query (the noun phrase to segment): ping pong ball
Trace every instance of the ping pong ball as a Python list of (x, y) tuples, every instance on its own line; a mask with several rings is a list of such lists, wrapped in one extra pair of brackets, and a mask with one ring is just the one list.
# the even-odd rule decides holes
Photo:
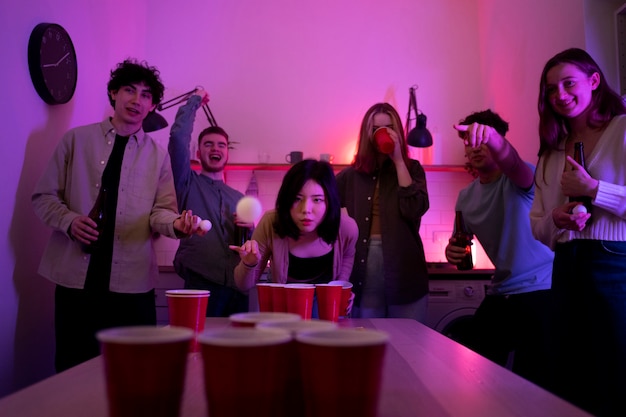
[(249, 196), (245, 196), (238, 201), (236, 208), (237, 220), (246, 223), (253, 223), (257, 221), (260, 217), (262, 213), (262, 207), (260, 202), (257, 198)]
[(200, 229), (207, 232), (211, 230), (212, 228), (212, 223), (208, 220), (201, 220), (199, 224)]
[(583, 204), (578, 204), (580, 205), (576, 205), (572, 210), (573, 215), (574, 214), (581, 213), (586, 213), (588, 212), (586, 208)]

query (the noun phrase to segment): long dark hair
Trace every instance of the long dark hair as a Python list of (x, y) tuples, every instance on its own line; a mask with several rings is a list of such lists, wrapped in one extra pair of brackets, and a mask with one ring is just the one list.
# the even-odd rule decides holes
[(312, 180), (319, 184), (324, 189), (326, 204), (326, 213), (324, 218), (317, 228), (317, 235), (328, 244), (334, 243), (338, 237), (340, 221), (340, 201), (334, 173), (331, 165), (327, 162), (310, 159), (306, 159), (293, 165), (284, 176), (276, 201), (277, 218), (273, 226), (275, 231), (281, 238), (290, 237), (297, 240), (300, 235), (300, 231), (291, 217), (290, 211), (298, 195), (307, 181)]
[(599, 74), (600, 78), (598, 87), (593, 91), (589, 110), (587, 114), (587, 125), (596, 128), (606, 126), (614, 116), (626, 113), (626, 108), (623, 100), (608, 84), (599, 66), (587, 52), (578, 48), (571, 48), (554, 55), (545, 65), (541, 76), (538, 101), (540, 146), (539, 151), (539, 158), (544, 152), (562, 149), (562, 142), (566, 139), (570, 132), (569, 120), (555, 112), (550, 103), (547, 88), (547, 72), (557, 65), (567, 63), (575, 66), (590, 78), (595, 73)]
[(381, 113), (387, 114), (391, 117), (393, 130), (397, 133), (400, 141), (402, 155), (406, 165), (409, 166), (409, 159), (407, 146), (401, 119), (394, 107), (387, 103), (377, 103), (370, 107), (366, 112), (361, 123), (358, 146), (353, 163), (352, 164), (357, 171), (369, 174), (375, 172), (378, 168), (378, 152), (375, 146), (372, 138), (374, 124), (373, 119), (376, 114)]

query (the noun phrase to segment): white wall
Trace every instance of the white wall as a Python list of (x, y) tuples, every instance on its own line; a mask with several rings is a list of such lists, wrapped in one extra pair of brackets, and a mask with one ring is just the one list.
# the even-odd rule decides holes
[[(49, 232), (33, 215), (29, 196), (61, 134), (72, 126), (94, 122), (110, 113), (104, 89), (111, 66), (128, 56), (142, 57), (161, 69), (169, 98), (202, 83), (210, 91), (215, 117), (241, 144), (231, 157), (233, 162), (256, 162), (258, 151), (271, 152), (272, 162), (281, 162), (285, 153), (298, 147), (308, 156), (333, 151), (337, 162), (349, 162), (363, 112), (376, 101), (390, 101), (405, 117), (409, 87), (416, 83), (418, 107), (426, 113), (437, 143), (428, 153), (433, 163), (462, 163), (462, 152), (450, 125), (467, 113), (492, 105), (511, 121), (511, 137), (525, 158), (532, 159), (536, 153), (536, 94), (539, 70), (547, 58), (567, 46), (583, 46), (593, 29), (584, 27), (582, 0), (528, 0), (524, 2), (485, 0), (390, 0), (383, 3), (372, 0), (325, 0), (295, 3), (289, 0), (199, 0), (154, 2), (110, 0), (106, 2), (67, 0), (63, 9), (50, 0), (26, 0), (18, 3), (5, 1), (0, 4), (0, 31), (9, 41), (0, 46), (4, 65), (0, 67), (0, 77), (5, 82), (0, 117), (4, 131), (0, 140), (4, 157), (0, 167), (0, 382), (0, 397), (53, 373), (53, 286), (35, 273)], [(79, 60), (79, 80), (75, 98), (65, 106), (47, 106), (38, 98), (29, 80), (26, 53), (30, 30), (43, 20), (61, 23), (74, 38)], [(176, 110), (171, 108), (163, 113), (172, 122)], [(166, 130), (155, 135), (165, 142)]]

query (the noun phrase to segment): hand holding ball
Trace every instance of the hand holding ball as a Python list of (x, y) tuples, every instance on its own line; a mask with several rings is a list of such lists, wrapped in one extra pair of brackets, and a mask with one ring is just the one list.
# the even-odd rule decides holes
[(244, 223), (255, 223), (261, 217), (262, 213), (262, 207), (260, 202), (256, 197), (246, 196), (241, 198), (237, 204), (236, 209), (237, 220)]
[(199, 216), (196, 221), (195, 226), (206, 232), (210, 231), (212, 228), (212, 223), (208, 220), (202, 220)]

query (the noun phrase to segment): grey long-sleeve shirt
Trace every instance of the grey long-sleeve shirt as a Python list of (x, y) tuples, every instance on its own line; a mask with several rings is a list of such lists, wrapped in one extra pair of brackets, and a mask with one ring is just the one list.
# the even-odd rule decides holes
[(244, 195), (221, 181), (214, 180), (193, 170), (190, 165), (190, 143), (196, 112), (201, 104), (201, 98), (195, 95), (190, 97), (186, 104), (179, 108), (170, 133), (169, 149), (179, 210), (192, 210), (192, 213), (210, 221), (214, 227), (204, 236), (194, 235), (181, 241), (174, 259), (174, 266), (179, 275), (184, 276), (184, 270), (190, 270), (214, 283), (236, 288), (234, 281), (234, 269), (240, 259), (238, 253), (229, 249), (234, 231), (234, 215), (237, 203)]

